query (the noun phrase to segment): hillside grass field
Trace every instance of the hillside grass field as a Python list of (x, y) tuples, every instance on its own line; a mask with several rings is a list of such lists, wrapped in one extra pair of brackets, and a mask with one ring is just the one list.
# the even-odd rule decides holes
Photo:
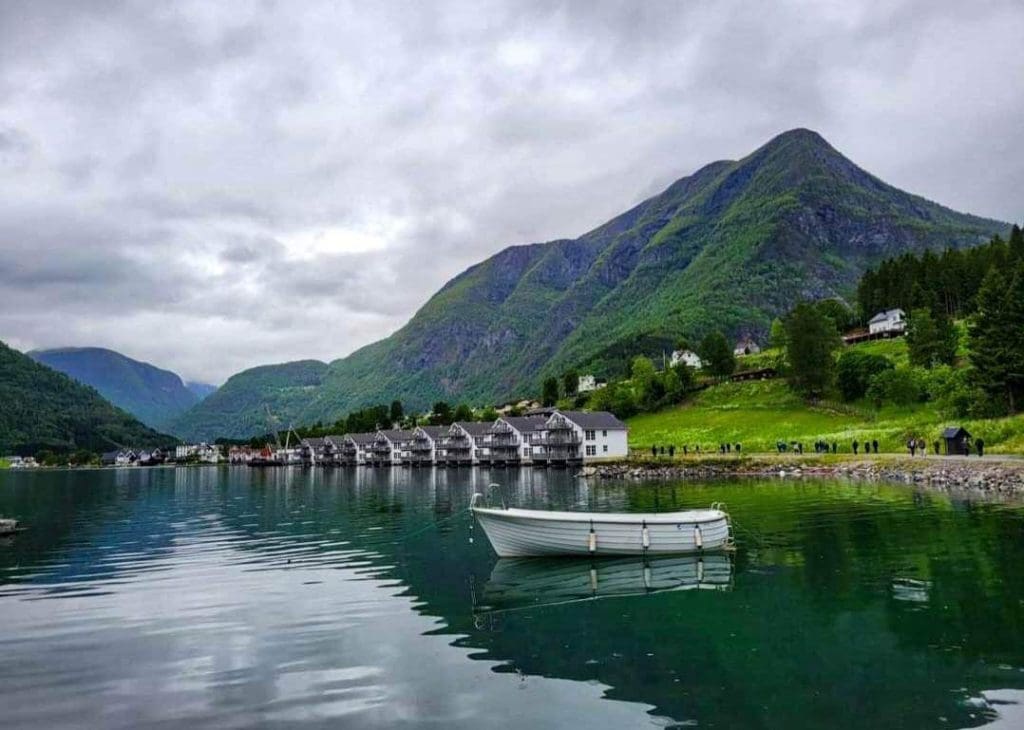
[[(986, 453), (1024, 453), (1024, 415), (994, 419), (958, 419), (944, 416), (932, 402), (907, 406), (886, 406), (877, 410), (865, 403), (849, 404), (827, 402), (811, 405), (792, 392), (783, 379), (779, 379), (718, 384), (701, 391), (688, 402), (656, 412), (643, 414), (628, 419), (630, 447), (642, 452), (654, 445), (675, 445), (678, 451), (685, 443), (691, 451), (698, 443), (703, 451), (716, 451), (721, 443), (741, 444), (744, 453), (775, 452), (777, 441), (802, 442), (805, 452), (812, 451), (814, 442), (820, 439), (838, 445), (839, 453), (852, 453), (852, 443), (878, 440), (880, 452), (903, 453), (910, 437), (924, 438), (930, 453), (943, 428), (952, 425), (963, 425), (973, 436), (984, 440)], [(897, 364), (907, 363), (906, 345), (902, 339), (876, 341), (855, 345), (859, 350), (885, 356)], [(767, 350), (758, 355), (741, 359), (737, 370), (748, 370), (766, 366), (778, 360), (779, 351)]]

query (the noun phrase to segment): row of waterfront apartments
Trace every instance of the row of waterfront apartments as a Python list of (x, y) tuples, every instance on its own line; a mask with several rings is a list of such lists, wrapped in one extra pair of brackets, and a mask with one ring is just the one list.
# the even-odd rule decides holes
[(626, 457), (628, 452), (626, 425), (611, 413), (551, 410), (520, 417), (502, 416), (492, 423), (456, 422), (448, 426), (421, 426), (411, 430), (385, 429), (370, 433), (354, 433), (301, 440), (299, 450), (303, 464), (358, 465), (463, 466), (482, 465), (505, 466), (531, 465), (542, 466), (566, 466), (591, 461)]

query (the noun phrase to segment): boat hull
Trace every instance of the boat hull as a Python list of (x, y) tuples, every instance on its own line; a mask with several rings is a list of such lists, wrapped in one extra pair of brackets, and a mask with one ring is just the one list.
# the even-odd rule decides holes
[(556, 513), (528, 510), (502, 510), (474, 507), (473, 511), (496, 553), (501, 557), (516, 557), (574, 555), (649, 555), (694, 553), (725, 548), (730, 544), (731, 536), (728, 515), (720, 510), (704, 510), (648, 516), (615, 515), (606, 517), (598, 514), (558, 518)]

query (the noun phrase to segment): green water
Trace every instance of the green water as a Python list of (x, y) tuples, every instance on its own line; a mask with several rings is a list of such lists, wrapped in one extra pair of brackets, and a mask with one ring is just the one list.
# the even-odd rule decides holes
[[(656, 484), (587, 483), (563, 472), (320, 470), (189, 469), (0, 474), (0, 514), (20, 518), (31, 529), (0, 543), (0, 704), (4, 727), (466, 727), (950, 728), (1024, 725), (1024, 590), (1024, 510), (1020, 505), (975, 503), (902, 487), (815, 480)], [(496, 480), (510, 505), (571, 509), (649, 511), (727, 503), (737, 527), (737, 551), (729, 556), (643, 561), (499, 561), (463, 510), (471, 494)]]

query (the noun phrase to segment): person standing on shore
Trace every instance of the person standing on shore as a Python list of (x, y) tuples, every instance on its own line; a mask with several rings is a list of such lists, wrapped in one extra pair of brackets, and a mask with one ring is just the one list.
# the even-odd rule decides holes
[(652, 457), (656, 458), (657, 456), (657, 447), (656, 445), (652, 445), (651, 449), (652, 453)]
[(675, 446), (670, 444), (669, 449), (669, 455), (670, 459), (674, 459), (675, 450)]
[(872, 441), (873, 454), (878, 454), (878, 443), (877, 439), (876, 439)]
[(907, 447), (912, 457), (915, 456), (916, 446), (916, 441), (912, 438), (907, 441)]
[(981, 437), (975, 440), (977, 452), (979, 457), (984, 457), (984, 441)]
[(858, 454), (859, 444), (858, 440), (853, 440), (852, 445), (853, 452), (856, 456)]

